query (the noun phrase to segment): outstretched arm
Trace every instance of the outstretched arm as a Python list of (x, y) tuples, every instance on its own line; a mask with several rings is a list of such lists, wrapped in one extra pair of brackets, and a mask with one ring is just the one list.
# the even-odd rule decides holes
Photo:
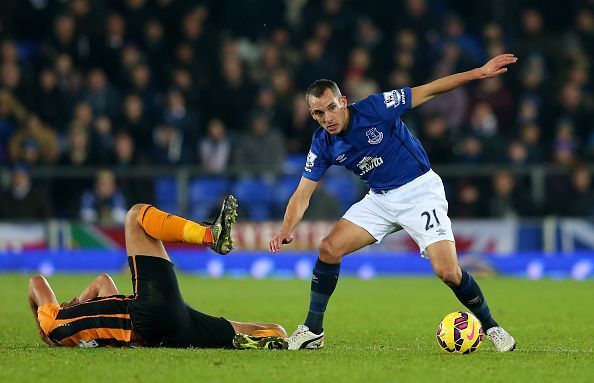
[(515, 63), (518, 59), (512, 54), (501, 54), (492, 59), (481, 67), (465, 72), (455, 74), (438, 79), (427, 84), (411, 88), (412, 96), (412, 106), (413, 108), (421, 105), (438, 95), (452, 90), (473, 81), (486, 78), (494, 77), (506, 72), (507, 70), (506, 66)]
[(293, 241), (292, 231), (302, 218), (306, 210), (309, 205), (309, 201), (318, 183), (309, 179), (302, 177), (298, 186), (288, 203), (283, 222), (283, 226), (281, 230), (271, 241), (269, 245), (269, 250), (272, 252), (278, 252), (283, 244), (287, 244)]

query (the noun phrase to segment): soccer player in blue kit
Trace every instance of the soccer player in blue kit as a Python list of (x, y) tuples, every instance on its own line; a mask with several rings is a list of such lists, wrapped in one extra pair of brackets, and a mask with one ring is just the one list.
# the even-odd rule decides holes
[(281, 231), (269, 243), (270, 252), (278, 252), (283, 244), (293, 241), (292, 233), (308, 206), (310, 198), (325, 171), (332, 165), (343, 166), (357, 174), (371, 190), (364, 198), (350, 208), (321, 243), (311, 282), (310, 307), (306, 319), (287, 340), (291, 350), (321, 348), (324, 343), (323, 319), (327, 304), (337, 284), (342, 257), (381, 240), (386, 235), (404, 228), (417, 243), (423, 256), (428, 258), (436, 275), (451, 288), (458, 299), (480, 320), (488, 338), (499, 352), (513, 351), (516, 344), (515, 339), (494, 321), (486, 301), (477, 283), (469, 273), (459, 267), (451, 224), (447, 214), (448, 206), (441, 178), (431, 169), (427, 155), (417, 138), (412, 135), (401, 119), (405, 112), (430, 100), (434, 97), (476, 80), (498, 76), (507, 71), (506, 66), (515, 63), (518, 59), (512, 54), (502, 54), (492, 59), (480, 68), (444, 77), (421, 86), (398, 89), (372, 95), (365, 99), (349, 105), (336, 84), (329, 80), (318, 80), (308, 87), (305, 96), (312, 116), (320, 126), (314, 133), (301, 181), (288, 203)]

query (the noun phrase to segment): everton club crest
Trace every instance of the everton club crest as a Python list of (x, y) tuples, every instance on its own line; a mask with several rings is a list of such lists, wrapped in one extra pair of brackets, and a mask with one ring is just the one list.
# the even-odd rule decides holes
[(382, 141), (383, 137), (383, 133), (378, 131), (375, 127), (371, 128), (372, 129), (367, 130), (366, 135), (370, 144), (378, 144)]

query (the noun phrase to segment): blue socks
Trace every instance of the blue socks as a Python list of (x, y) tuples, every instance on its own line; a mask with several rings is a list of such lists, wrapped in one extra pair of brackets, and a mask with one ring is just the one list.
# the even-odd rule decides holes
[(323, 319), (325, 310), (331, 295), (334, 291), (337, 283), (340, 271), (340, 264), (329, 264), (322, 261), (318, 258), (315, 265), (311, 282), (310, 304), (308, 314), (304, 324), (314, 333), (319, 334), (323, 331)]
[(462, 270), (462, 278), (459, 286), (451, 287), (456, 296), (462, 304), (470, 310), (481, 322), (484, 331), (493, 327), (498, 326), (497, 322), (493, 319), (492, 315), (478, 284), (470, 274), (464, 270)]

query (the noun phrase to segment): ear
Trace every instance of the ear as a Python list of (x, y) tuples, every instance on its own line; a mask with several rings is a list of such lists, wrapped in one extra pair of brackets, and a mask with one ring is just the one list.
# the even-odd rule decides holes
[(342, 95), (340, 101), (341, 107), (343, 107), (343, 108), (347, 106), (348, 105), (346, 96)]

